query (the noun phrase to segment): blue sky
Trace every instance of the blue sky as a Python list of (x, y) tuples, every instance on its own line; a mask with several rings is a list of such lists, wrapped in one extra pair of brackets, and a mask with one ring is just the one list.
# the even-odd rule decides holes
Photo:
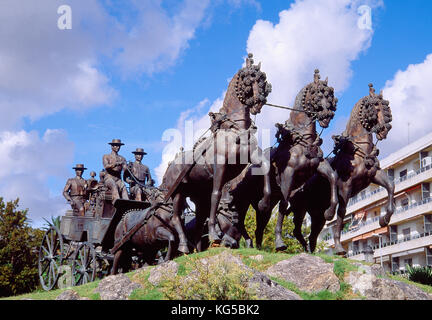
[[(293, 93), (312, 80), (313, 70), (319, 67), (323, 78), (329, 75), (329, 84), (335, 86), (339, 100), (338, 109), (330, 127), (324, 131), (325, 147), (331, 148), (331, 134), (342, 133), (353, 104), (368, 93), (368, 83), (372, 82), (377, 90), (385, 89), (394, 117), (403, 120), (390, 132), (388, 141), (379, 142), (385, 156), (407, 142), (405, 122), (412, 121), (411, 141), (431, 131), (425, 119), (430, 118), (428, 101), (432, 98), (431, 63), (427, 58), (432, 52), (432, 27), (430, 21), (432, 2), (425, 0), (404, 1), (310, 0), (284, 1), (280, 0), (148, 1), (66, 1), (48, 0), (41, 6), (33, 5), (31, 1), (4, 0), (0, 6), (0, 95), (0, 109), (5, 116), (0, 122), (0, 165), (0, 196), (10, 199), (20, 196), (23, 207), (30, 208), (30, 216), (37, 226), (42, 217), (61, 214), (67, 206), (61, 194), (67, 177), (75, 175), (71, 168), (77, 163), (83, 163), (90, 169), (83, 174), (87, 178), (90, 170), (98, 172), (102, 169), (102, 154), (110, 152), (109, 140), (119, 137), (125, 144), (119, 153), (129, 160), (133, 159), (132, 151), (142, 146), (148, 153), (142, 161), (149, 166), (154, 177), (159, 176), (154, 168), (163, 167), (162, 155), (171, 155), (161, 138), (165, 130), (178, 127), (182, 116), (205, 124), (208, 111), (218, 106), (230, 79), (243, 64), (248, 51), (252, 51), (273, 84), (273, 92), (268, 102), (289, 105), (293, 103)], [(289, 112), (264, 107), (257, 119), (258, 125), (272, 127), (276, 118), (281, 122), (288, 118)], [(356, 30), (357, 8), (365, 4), (372, 8), (372, 30)], [(72, 9), (72, 30), (58, 30), (57, 25), (57, 7), (67, 3)], [(285, 52), (271, 49), (286, 40), (289, 45)], [(328, 25), (330, 32), (319, 35)], [(297, 33), (304, 35), (299, 41)]]

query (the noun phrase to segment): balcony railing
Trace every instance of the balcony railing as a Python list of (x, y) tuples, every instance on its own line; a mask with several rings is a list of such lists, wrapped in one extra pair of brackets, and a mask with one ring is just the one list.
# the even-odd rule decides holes
[[(422, 205), (432, 202), (432, 197), (430, 197), (423, 199), (423, 200), (407, 206), (400, 207), (400, 208), (395, 210), (393, 216), (398, 215), (407, 211), (415, 208)], [(364, 222), (359, 223), (356, 227), (356, 228), (351, 230), (345, 231), (342, 232), (342, 235), (353, 232), (356, 232), (361, 228), (370, 224), (378, 221), (380, 217), (378, 216)]]
[[(351, 206), (359, 202), (369, 198), (378, 193), (385, 190), (386, 189), (380, 186), (376, 189), (362, 196), (357, 195), (357, 197), (350, 198), (350, 199), (347, 206)], [(395, 186), (404, 181), (409, 180), (420, 174), (424, 172), (432, 169), (432, 165), (428, 165), (428, 166), (423, 167), (408, 175), (399, 178), (394, 180), (394, 182)]]
[[(425, 237), (430, 236), (432, 235), (432, 231), (428, 231), (430, 232), (424, 232), (420, 234), (413, 236), (404, 237), (403, 239), (393, 241), (389, 241), (382, 243), (381, 249), (382, 248), (398, 244), (410, 241), (421, 238)], [(379, 244), (377, 244), (373, 246), (372, 247), (373, 250), (380, 249), (380, 248)]]

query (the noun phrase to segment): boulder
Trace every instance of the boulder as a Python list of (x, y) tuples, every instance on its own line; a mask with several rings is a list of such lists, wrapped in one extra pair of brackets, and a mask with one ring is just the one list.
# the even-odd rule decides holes
[(403, 282), (390, 279), (378, 278), (373, 274), (362, 273), (358, 272), (349, 272), (345, 277), (345, 281), (352, 287), (352, 291), (365, 297), (369, 300), (431, 300), (432, 296), (426, 293), (414, 285), (408, 284)]
[(178, 265), (176, 262), (172, 261), (167, 261), (157, 266), (150, 271), (150, 275), (148, 279), (149, 282), (155, 286), (159, 285), (162, 279), (168, 279), (173, 278), (177, 275), (178, 269)]
[(102, 300), (127, 300), (130, 294), (136, 289), (141, 288), (140, 284), (132, 282), (125, 274), (120, 274), (116, 275), (112, 275), (108, 276), (101, 280), (98, 286), (94, 291), (95, 293), (99, 293)]
[(358, 272), (360, 273), (367, 274), (371, 274), (378, 277), (379, 276), (385, 276), (386, 274), (385, 270), (382, 268), (380, 264), (373, 264), (369, 266), (361, 263), (354, 263), (354, 265), (358, 267)]
[(55, 300), (81, 300), (81, 298), (78, 294), (78, 293), (72, 290), (68, 290), (64, 291), (60, 294), (57, 296)]
[(270, 276), (276, 277), (295, 284), (301, 291), (312, 293), (316, 293), (325, 290), (333, 292), (337, 292), (340, 288), (339, 280), (333, 271), (333, 263), (326, 263), (322, 258), (304, 253), (303, 253), (286, 260), (281, 261), (267, 269), (266, 274)]
[(273, 281), (267, 276), (263, 273), (256, 271), (250, 279), (248, 283), (249, 289), (255, 290), (257, 298), (260, 300), (303, 300), (300, 296)]

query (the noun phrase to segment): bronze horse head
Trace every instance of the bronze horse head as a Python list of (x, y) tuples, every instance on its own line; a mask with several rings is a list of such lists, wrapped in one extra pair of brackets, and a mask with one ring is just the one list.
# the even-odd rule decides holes
[(358, 114), (359, 120), (365, 130), (375, 133), (378, 140), (382, 140), (386, 138), (389, 131), (391, 130), (392, 126), (390, 123), (392, 121), (392, 117), (391, 110), (389, 106), (389, 102), (383, 98), (382, 92), (378, 95), (375, 94), (375, 90), (372, 84), (369, 84), (370, 91), (369, 96), (364, 97), (359, 101), (359, 105)]

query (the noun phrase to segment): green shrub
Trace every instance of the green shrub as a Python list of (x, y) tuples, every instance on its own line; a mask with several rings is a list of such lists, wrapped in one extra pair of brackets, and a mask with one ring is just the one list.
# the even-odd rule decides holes
[(427, 285), (431, 285), (432, 287), (432, 268), (428, 266), (422, 267), (412, 267), (408, 265), (407, 268), (408, 279), (411, 281)]
[(199, 260), (195, 260), (190, 263), (194, 265), (194, 270), (185, 276), (179, 275), (172, 278), (167, 278), (161, 282), (161, 289), (166, 298), (170, 300), (249, 300), (256, 299), (253, 288), (248, 288), (248, 281), (252, 275), (249, 271), (245, 270), (234, 264), (227, 264), (222, 261), (212, 264), (204, 263)]

